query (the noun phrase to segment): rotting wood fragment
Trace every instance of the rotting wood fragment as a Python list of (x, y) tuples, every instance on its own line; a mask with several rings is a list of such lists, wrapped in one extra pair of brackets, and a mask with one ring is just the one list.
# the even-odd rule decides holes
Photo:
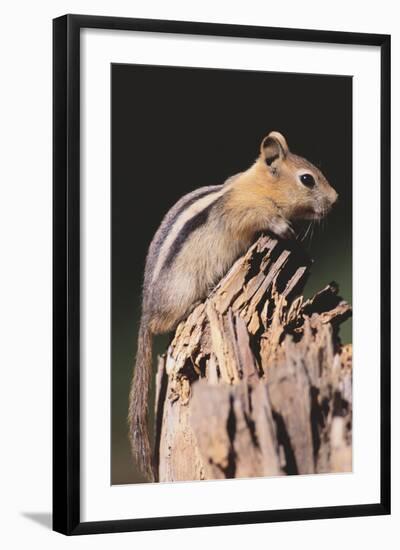
[(204, 303), (198, 305), (178, 328), (165, 356), (159, 359), (157, 378), (155, 460), (160, 481), (215, 479), (352, 471), (352, 345), (342, 345), (338, 335), (338, 326), (351, 315), (351, 306), (339, 296), (337, 284), (329, 284), (308, 301), (300, 295), (308, 275), (311, 263), (299, 246), (263, 234), (233, 266)]

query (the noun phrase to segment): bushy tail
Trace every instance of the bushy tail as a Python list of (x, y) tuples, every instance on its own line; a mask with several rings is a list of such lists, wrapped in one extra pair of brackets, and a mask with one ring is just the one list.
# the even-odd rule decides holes
[(137, 351), (135, 368), (129, 396), (129, 412), (128, 417), (130, 441), (131, 445), (132, 453), (142, 473), (150, 480), (154, 481), (154, 474), (152, 464), (152, 455), (148, 430), (148, 403), (150, 382), (152, 370), (152, 335), (148, 327), (146, 320), (142, 318), (139, 330)]

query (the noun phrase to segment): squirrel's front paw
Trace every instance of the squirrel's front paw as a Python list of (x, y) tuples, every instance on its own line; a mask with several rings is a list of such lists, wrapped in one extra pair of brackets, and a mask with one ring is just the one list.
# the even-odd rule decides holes
[(280, 237), (286, 239), (290, 239), (294, 237), (295, 233), (293, 229), (289, 223), (285, 218), (281, 217), (275, 217), (271, 222), (270, 227), (271, 231)]

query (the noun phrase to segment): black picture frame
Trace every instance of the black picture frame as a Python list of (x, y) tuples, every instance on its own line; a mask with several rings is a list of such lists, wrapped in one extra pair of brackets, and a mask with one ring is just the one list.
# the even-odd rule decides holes
[[(53, 530), (70, 535), (209, 526), (378, 515), (390, 514), (390, 36), (386, 35), (222, 24), (77, 15), (66, 15), (53, 20), (53, 298)], [(299, 41), (379, 47), (381, 52), (381, 264), (381, 335), (380, 388), (381, 410), (380, 473), (381, 493), (379, 502), (357, 505), (197, 515), (89, 522), (80, 522), (80, 31), (85, 28), (109, 29), (181, 34)]]

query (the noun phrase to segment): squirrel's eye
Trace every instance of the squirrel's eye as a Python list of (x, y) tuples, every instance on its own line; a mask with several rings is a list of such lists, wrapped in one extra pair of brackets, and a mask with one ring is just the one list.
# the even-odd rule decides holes
[(307, 173), (306, 174), (302, 174), (300, 177), (300, 182), (301, 180), (302, 184), (310, 188), (314, 187), (316, 183), (314, 178), (311, 174)]

